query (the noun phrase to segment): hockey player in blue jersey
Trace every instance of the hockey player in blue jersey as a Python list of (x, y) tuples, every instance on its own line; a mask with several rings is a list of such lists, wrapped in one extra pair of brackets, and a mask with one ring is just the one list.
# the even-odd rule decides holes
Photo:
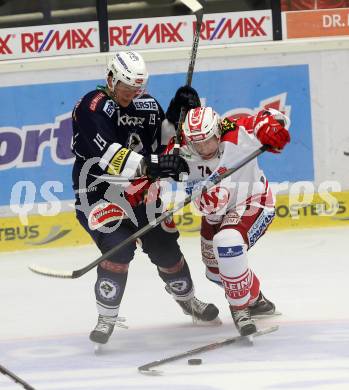
[[(106, 84), (86, 94), (76, 105), (73, 112), (73, 151), (76, 157), (73, 169), (73, 186), (76, 197), (76, 215), (80, 223), (90, 235), (103, 254), (144, 226), (149, 223), (145, 205), (142, 201), (144, 178), (155, 180), (170, 177), (178, 181), (179, 175), (189, 171), (187, 163), (181, 157), (174, 155), (159, 155), (161, 143), (161, 127), (165, 119), (165, 115), (158, 101), (145, 92), (148, 75), (144, 61), (139, 53), (133, 51), (117, 52), (107, 67)], [(193, 283), (187, 263), (177, 243), (179, 235), (173, 223), (170, 222), (157, 226), (141, 238), (143, 250), (157, 268), (158, 274), (165, 283), (166, 289), (181, 307), (185, 313), (204, 321), (210, 321), (218, 317), (218, 310), (215, 305), (204, 303), (195, 297)], [(98, 314), (98, 323), (89, 336), (92, 341), (102, 344), (106, 343), (113, 331), (126, 284), (129, 265), (134, 256), (137, 243), (132, 243), (98, 265), (95, 292)], [(196, 91), (186, 87), (180, 88), (171, 103), (169, 115), (178, 112), (183, 104), (188, 109), (200, 104)], [(130, 182), (138, 183), (140, 177), (141, 194), (125, 192), (125, 185)], [(139, 290), (139, 299), (142, 300), (142, 292)]]

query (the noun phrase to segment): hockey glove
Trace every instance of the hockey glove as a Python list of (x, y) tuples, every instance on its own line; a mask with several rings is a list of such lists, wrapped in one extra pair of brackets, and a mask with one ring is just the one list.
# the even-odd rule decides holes
[(126, 189), (124, 193), (126, 199), (133, 208), (141, 204), (152, 203), (156, 202), (159, 196), (160, 190), (159, 184), (157, 181), (153, 182), (151, 180), (143, 178), (134, 180)]
[(190, 173), (189, 168), (187, 163), (181, 156), (177, 155), (153, 155), (155, 154), (145, 157), (146, 169), (146, 175), (152, 179), (165, 178), (169, 177), (174, 179), (176, 181), (180, 181), (180, 173)]
[(201, 105), (199, 97), (197, 91), (193, 88), (189, 86), (181, 86), (176, 92), (175, 96), (171, 101), (167, 110), (166, 114), (166, 118), (177, 128), (181, 110), (181, 107), (184, 107), (186, 113), (193, 108), (200, 107)]
[(288, 130), (284, 127), (284, 123), (275, 119), (270, 112), (266, 110), (258, 113), (255, 119), (254, 126), (254, 132), (256, 136), (263, 145), (269, 145), (270, 147), (269, 151), (276, 153), (280, 153), (286, 144), (290, 142), (290, 136)]

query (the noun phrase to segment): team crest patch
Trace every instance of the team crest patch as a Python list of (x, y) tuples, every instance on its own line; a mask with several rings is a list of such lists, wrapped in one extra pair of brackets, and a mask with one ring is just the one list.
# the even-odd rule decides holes
[(169, 282), (170, 290), (176, 294), (179, 295), (184, 295), (188, 292), (190, 284), (188, 279), (186, 278), (180, 278), (182, 279), (174, 280), (173, 280)]
[(103, 278), (99, 280), (98, 285), (96, 288), (97, 295), (107, 301), (111, 301), (115, 300), (118, 295), (119, 295), (120, 289), (119, 285), (114, 281), (110, 279), (107, 278)]
[(222, 213), (226, 208), (229, 202), (230, 196), (230, 191), (225, 187), (221, 186), (217, 186), (209, 191), (202, 194), (201, 197), (197, 198), (194, 202), (195, 207), (201, 212), (205, 215)]
[(221, 122), (220, 127), (221, 125), (221, 136), (225, 135), (227, 132), (236, 130), (238, 126), (237, 126), (235, 122), (232, 121), (228, 118), (224, 118)]

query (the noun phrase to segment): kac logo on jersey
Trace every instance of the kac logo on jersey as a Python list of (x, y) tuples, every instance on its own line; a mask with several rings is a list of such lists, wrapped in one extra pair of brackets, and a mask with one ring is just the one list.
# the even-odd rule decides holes
[(228, 189), (222, 186), (218, 186), (213, 189), (209, 191), (202, 194), (201, 197), (197, 198), (194, 203), (198, 210), (205, 214), (218, 214), (218, 213), (222, 214), (226, 208), (229, 202), (230, 197), (230, 193)]
[(116, 109), (116, 105), (112, 100), (108, 100), (105, 104), (103, 110), (110, 118), (112, 117)]
[(239, 256), (243, 254), (243, 249), (242, 245), (237, 245), (239, 246), (225, 247), (218, 247), (218, 253), (219, 257), (227, 258), (228, 257), (235, 257)]

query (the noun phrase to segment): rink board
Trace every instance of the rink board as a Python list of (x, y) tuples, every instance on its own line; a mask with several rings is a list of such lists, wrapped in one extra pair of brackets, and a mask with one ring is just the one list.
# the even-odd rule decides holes
[[(74, 212), (65, 212), (54, 216), (28, 215), (28, 224), (24, 224), (16, 217), (0, 218), (0, 251), (9, 251), (51, 247), (77, 246), (88, 244), (92, 242), (88, 234), (84, 231), (76, 220)], [(316, 193), (312, 200), (308, 199), (293, 199), (288, 195), (278, 195), (276, 205), (276, 216), (270, 227), (271, 230), (278, 230), (308, 228), (349, 226), (349, 191), (339, 193), (327, 193), (327, 197)], [(175, 222), (182, 236), (199, 236), (200, 224), (200, 216), (193, 205), (189, 205), (180, 212), (175, 215)], [(328, 196), (332, 196), (335, 201), (330, 200)]]

